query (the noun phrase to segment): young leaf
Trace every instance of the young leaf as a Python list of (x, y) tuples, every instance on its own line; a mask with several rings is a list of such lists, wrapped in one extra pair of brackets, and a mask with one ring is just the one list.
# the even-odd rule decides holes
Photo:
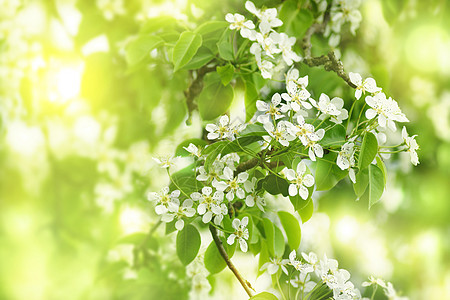
[(201, 238), (197, 228), (190, 224), (187, 224), (182, 230), (178, 232), (177, 238), (176, 245), (177, 254), (181, 262), (185, 265), (187, 265), (195, 259), (199, 250), (201, 243)]
[(301, 229), (298, 221), (296, 217), (291, 214), (287, 212), (283, 211), (279, 211), (278, 214), (280, 220), (287, 237), (288, 241), (288, 243), (291, 249), (296, 249), (299, 247), (301, 238)]
[(144, 35), (146, 36), (141, 36), (129, 43), (126, 47), (125, 57), (128, 65), (130, 66), (134, 66), (143, 61), (146, 56), (149, 56), (151, 51), (164, 43), (163, 39), (161, 37), (153, 35)]
[(385, 185), (386, 185), (387, 177), (387, 172), (386, 167), (384, 163), (379, 156), (376, 157), (377, 165), (381, 170), (383, 172), (384, 180)]
[(364, 137), (363, 140), (360, 154), (358, 164), (359, 169), (362, 170), (369, 166), (374, 159), (378, 151), (378, 145), (377, 140), (374, 134), (370, 132), (367, 132)]
[(202, 36), (193, 32), (185, 31), (180, 36), (177, 42), (174, 47), (173, 51), (173, 55), (174, 71), (176, 71), (188, 63), (194, 56), (202, 43)]
[(246, 122), (250, 121), (257, 109), (256, 106), (256, 102), (258, 98), (259, 93), (258, 92), (251, 76), (246, 76), (244, 79), (245, 89), (244, 100), (245, 100)]
[(341, 170), (335, 163), (337, 157), (337, 153), (327, 153), (322, 159), (318, 159), (316, 165), (315, 182), (316, 186), (316, 190), (321, 191), (328, 190), (335, 186), (337, 183), (347, 175), (347, 171)]
[(185, 70), (189, 70), (198, 69), (207, 64), (213, 59), (215, 55), (207, 48), (203, 46), (201, 46), (198, 50), (197, 52), (191, 60), (185, 65), (180, 69)]
[(203, 120), (212, 120), (216, 118), (225, 113), (228, 109), (232, 102), (234, 97), (234, 93), (233, 88), (229, 85), (225, 86), (220, 82), (220, 78), (215, 79), (215, 76), (207, 76), (210, 80), (209, 84), (203, 89), (198, 98), (198, 107), (200, 115)]
[(379, 201), (383, 193), (384, 189), (384, 175), (380, 168), (375, 165), (370, 165), (368, 169), (369, 180), (368, 187), (368, 191), (366, 191), (366, 194), (368, 194), (369, 202), (369, 209), (377, 202)]
[(277, 176), (273, 174), (269, 174), (263, 181), (262, 185), (265, 190), (269, 193), (273, 195), (276, 195), (281, 193), (285, 197), (289, 195), (288, 191), (289, 185), (289, 183), (284, 179)]
[(328, 130), (325, 133), (325, 134), (320, 143), (323, 146), (331, 146), (342, 145), (345, 143), (345, 139), (346, 133), (345, 127), (340, 124), (339, 124)]
[(221, 81), (224, 86), (228, 85), (233, 78), (234, 74), (234, 70), (235, 70), (234, 66), (228, 63), (227, 65), (223, 66), (217, 66), (216, 69), (221, 79)]
[(298, 211), (301, 217), (303, 223), (307, 222), (312, 216), (314, 210), (313, 203), (312, 199), (310, 199), (304, 207)]
[(274, 295), (268, 292), (264, 292), (260, 293), (251, 297), (249, 300), (278, 300), (278, 298)]
[(368, 171), (367, 167), (366, 169), (362, 170), (359, 171), (357, 175), (356, 173), (356, 181), (353, 185), (353, 186), (355, 193), (359, 201), (359, 198), (363, 195), (366, 190), (367, 186), (369, 182)]
[(269, 219), (265, 218), (264, 217), (263, 221), (265, 236), (267, 243), (268, 252), (269, 252), (271, 256), (275, 256), (275, 231), (274, 224)]
[(199, 190), (203, 187), (202, 183), (196, 180), (196, 172), (194, 171), (194, 167), (195, 166), (191, 165), (171, 175), (172, 181), (169, 186), (171, 190), (177, 189), (181, 189), (182, 191), (181, 197), (183, 197), (184, 193), (188, 195)]
[[(218, 250), (216, 245), (213, 240), (208, 247), (205, 253), (204, 257), (204, 261), (206, 269), (212, 274), (218, 273), (226, 267), (226, 263), (221, 255)], [(225, 250), (230, 258), (232, 257), (236, 249), (235, 245), (237, 244), (231, 245), (227, 245), (225, 238), (221, 237), (221, 240)]]
[(284, 253), (285, 249), (285, 242), (284, 237), (282, 232), (278, 227), (274, 225), (274, 253), (276, 257), (282, 257)]
[(230, 61), (234, 59), (233, 50), (233, 46), (231, 42), (230, 43), (231, 32), (230, 30), (226, 30), (220, 39), (217, 43), (217, 46), (220, 57), (225, 60)]

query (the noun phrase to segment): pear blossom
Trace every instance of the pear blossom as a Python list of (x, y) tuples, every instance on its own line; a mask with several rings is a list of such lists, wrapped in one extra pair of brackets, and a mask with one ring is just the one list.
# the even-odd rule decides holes
[(267, 262), (261, 266), (260, 271), (266, 270), (267, 268), (267, 272), (271, 275), (275, 274), (279, 270), (280, 266), (282, 270), (286, 275), (288, 275), (288, 271), (286, 267), (287, 264), (289, 264), (289, 260), (287, 259), (274, 258), (270, 258), (269, 261), (270, 262)]
[(239, 199), (243, 199), (245, 196), (245, 192), (240, 185), (245, 182), (248, 178), (249, 174), (247, 172), (243, 172), (239, 173), (237, 177), (234, 177), (233, 171), (228, 167), (224, 167), (223, 173), (219, 178), (225, 181), (219, 181), (215, 179), (213, 180), (212, 185), (219, 191), (223, 192), (227, 190), (226, 198), (231, 202), (234, 198), (235, 194)]
[(405, 115), (403, 114), (398, 106), (398, 103), (390, 97), (386, 100), (386, 95), (381, 92), (371, 96), (367, 96), (365, 100), (366, 102), (371, 108), (367, 110), (365, 114), (367, 119), (372, 119), (376, 117), (378, 122), (379, 126), (384, 127), (389, 127), (393, 131), (397, 130), (394, 121), (401, 122), (409, 122)]
[(271, 28), (280, 26), (284, 23), (279, 19), (277, 17), (277, 12), (276, 8), (271, 8), (262, 10), (255, 7), (254, 3), (250, 1), (246, 1), (245, 6), (245, 8), (259, 18), (261, 22), (260, 23), (259, 28), (262, 33), (265, 34), (269, 32)]
[(314, 271), (314, 269), (310, 264), (306, 263), (304, 264), (300, 261), (296, 259), (296, 251), (294, 250), (290, 253), (289, 258), (290, 264), (297, 270), (305, 274), (310, 273)]
[(292, 95), (298, 93), (300, 100), (306, 100), (310, 97), (310, 93), (306, 90), (306, 86), (307, 87), (309, 82), (308, 77), (308, 75), (301, 77), (299, 76), (299, 72), (296, 68), (289, 70), (286, 76), (286, 88), (288, 92), (289, 95)]
[(153, 157), (153, 160), (161, 166), (161, 168), (169, 168), (175, 165), (176, 159), (179, 157), (161, 157), (159, 158)]
[(287, 109), (283, 109), (285, 113), (288, 109), (291, 109), (296, 112), (301, 112), (302, 108), (306, 109), (310, 109), (313, 107), (312, 106), (309, 102), (305, 101), (309, 98), (310, 94), (306, 89), (298, 89), (296, 84), (291, 82), (290, 86), (291, 87), (287, 88), (287, 93), (282, 93), (282, 97), (287, 103), (286, 108), (287, 106)]
[(366, 78), (363, 82), (361, 75), (357, 73), (349, 72), (349, 76), (350, 80), (356, 87), (355, 96), (358, 101), (363, 93), (364, 95), (366, 91), (373, 94), (381, 91), (382, 89), (378, 87), (377, 88), (376, 81), (372, 78)]
[(246, 216), (241, 220), (237, 219), (237, 218), (233, 220), (232, 225), (235, 230), (235, 232), (230, 235), (227, 240), (227, 243), (230, 245), (234, 244), (236, 238), (238, 240), (240, 247), (241, 251), (246, 252), (248, 251), (248, 246), (246, 240), (250, 239), (249, 238), (249, 230), (246, 228), (249, 220), (247, 216)]
[(350, 23), (350, 30), (354, 35), (356, 30), (359, 26), (362, 19), (361, 14), (358, 9), (360, 5), (361, 1), (359, 0), (346, 0), (344, 1), (338, 1), (338, 5), (333, 5), (331, 12), (331, 29), (335, 32), (340, 32), (341, 28), (344, 23)]
[(189, 147), (183, 147), (186, 151), (199, 158), (201, 157), (201, 149), (197, 147), (197, 146), (192, 143), (191, 143), (187, 146)]
[(166, 222), (172, 222), (175, 217), (177, 220), (175, 224), (175, 228), (178, 230), (182, 230), (184, 227), (184, 222), (183, 217), (191, 217), (195, 215), (196, 209), (192, 208), (193, 202), (191, 199), (186, 199), (181, 206), (178, 204), (173, 205), (169, 206), (168, 210), (169, 211), (162, 215), (161, 221)]
[(294, 196), (298, 194), (300, 195), (302, 199), (307, 200), (309, 193), (307, 187), (310, 187), (314, 185), (314, 177), (310, 174), (306, 174), (306, 166), (303, 160), (297, 166), (296, 171), (289, 169), (284, 169), (284, 173), (286, 177), (291, 183), (289, 186), (289, 195)]
[(296, 42), (296, 38), (294, 37), (290, 37), (286, 34), (284, 33), (280, 33), (272, 32), (270, 35), (272, 39), (273, 40), (278, 44), (281, 54), (282, 52), (282, 57), (286, 64), (289, 66), (293, 64), (293, 62), (299, 62), (302, 58), (293, 51), (292, 50), (292, 46), (294, 46)]
[(240, 33), (242, 37), (247, 38), (254, 41), (255, 37), (254, 30), (255, 26), (251, 20), (246, 20), (244, 16), (240, 14), (236, 13), (234, 14), (228, 13), (225, 17), (226, 21), (230, 23), (229, 28), (232, 30), (240, 30)]
[(177, 190), (172, 191), (169, 195), (169, 187), (165, 187), (158, 193), (154, 192), (148, 193), (147, 199), (150, 201), (156, 201), (157, 205), (155, 206), (155, 210), (156, 214), (161, 215), (167, 213), (170, 207), (172, 211), (179, 206), (179, 200), (180, 192), (181, 191)]
[(416, 151), (417, 150), (419, 149), (419, 145), (417, 143), (415, 139), (416, 135), (409, 137), (405, 126), (402, 128), (402, 137), (407, 147), (407, 152), (409, 152), (410, 156), (411, 163), (415, 166), (420, 163), (419, 162), (418, 155)]
[(354, 152), (355, 154), (354, 143), (352, 142), (347, 142), (342, 146), (337, 158), (337, 165), (343, 170), (347, 169), (355, 165)]
[(264, 114), (257, 117), (257, 121), (263, 124), (264, 124), (271, 121), (271, 119), (274, 120), (284, 117), (284, 116), (281, 112), (281, 107), (277, 107), (281, 102), (281, 97), (279, 93), (275, 93), (272, 97), (271, 101), (271, 105), (263, 101), (259, 100), (256, 101), (256, 104), (258, 111), (265, 113)]
[(222, 191), (217, 191), (212, 195), (213, 189), (210, 187), (202, 187), (202, 194), (195, 192), (191, 194), (191, 199), (199, 202), (197, 209), (198, 213), (203, 216), (201, 220), (205, 223), (209, 223), (214, 216), (214, 223), (219, 226), (223, 219), (223, 216), (229, 212), (226, 206), (223, 202), (224, 195)]
[(289, 142), (295, 139), (295, 136), (291, 135), (288, 130), (292, 125), (292, 123), (285, 121), (280, 121), (277, 125), (276, 129), (273, 124), (268, 122), (264, 124), (264, 128), (269, 134), (269, 136), (266, 135), (262, 137), (265, 141), (270, 142), (273, 138), (277, 141), (282, 145), (286, 147), (289, 146)]
[(224, 163), (216, 160), (212, 164), (209, 169), (209, 172), (207, 172), (204, 166), (200, 166), (197, 170), (199, 174), (197, 175), (196, 179), (199, 181), (211, 181), (211, 180), (219, 178), (220, 172), (221, 174), (224, 167)]
[(385, 294), (388, 298), (390, 300), (408, 300), (408, 297), (404, 297), (398, 296), (396, 291), (391, 282), (388, 282), (385, 288), (384, 289)]
[(277, 36), (272, 33), (268, 36), (264, 36), (260, 33), (256, 33), (256, 40), (264, 52), (264, 54), (272, 58), (274, 58), (273, 54), (276, 54), (281, 52), (282, 50), (278, 48), (278, 44), (274, 41), (273, 37), (277, 38)]
[(299, 288), (303, 293), (309, 293), (316, 285), (316, 283), (312, 281), (310, 275), (307, 273), (300, 272), (300, 273), (296, 275), (289, 281), (291, 285), (295, 288)]
[[(312, 105), (316, 107), (316, 108), (323, 114), (318, 118), (323, 119), (329, 116), (335, 117), (341, 114), (342, 112), (343, 101), (340, 97), (336, 97), (331, 100), (330, 100), (329, 96), (323, 93), (319, 96), (319, 100), (317, 103), (314, 99), (310, 98)], [(348, 113), (347, 116), (348, 118)]]
[(244, 182), (244, 188), (247, 193), (248, 193), (245, 200), (245, 204), (249, 207), (253, 207), (256, 203), (257, 207), (263, 212), (264, 212), (264, 206), (266, 206), (266, 203), (264, 198), (257, 195), (256, 194), (256, 186), (257, 178), (253, 177), (251, 181), (248, 180)]
[(207, 138), (211, 140), (219, 138), (221, 139), (230, 138), (232, 139), (234, 136), (230, 123), (229, 117), (226, 115), (224, 115), (220, 117), (218, 125), (214, 124), (208, 124), (206, 125), (206, 129), (209, 133), (208, 132)]
[(236, 153), (230, 153), (226, 155), (225, 155), (221, 158), (220, 159), (220, 163), (221, 161), (224, 165), (225, 166), (229, 167), (232, 171), (235, 171), (236, 169), (236, 164), (239, 163), (240, 159), (240, 156)]
[(384, 288), (386, 288), (386, 284), (384, 280), (379, 278), (375, 278), (374, 276), (369, 276), (369, 281), (366, 281), (362, 283), (362, 286), (365, 287), (372, 285), (378, 285)]

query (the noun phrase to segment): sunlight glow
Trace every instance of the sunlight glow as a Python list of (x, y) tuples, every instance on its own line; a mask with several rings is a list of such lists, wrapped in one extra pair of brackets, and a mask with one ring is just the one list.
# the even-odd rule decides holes
[(64, 66), (49, 74), (48, 75), (48, 83), (50, 87), (49, 96), (49, 100), (52, 102), (66, 103), (68, 101), (74, 98), (79, 94), (81, 85), (81, 81), (84, 68), (84, 63), (78, 63)]
[(339, 241), (344, 242), (342, 243), (347, 243), (355, 238), (358, 233), (360, 225), (359, 224), (357, 220), (350, 216), (345, 216), (340, 220), (339, 220), (336, 226), (336, 235)]
[(23, 155), (27, 156), (31, 156), (37, 152), (44, 144), (44, 136), (42, 132), (39, 127), (28, 127), (25, 123), (17, 121), (9, 125), (8, 132), (6, 138), (7, 142), (12, 150)]
[(423, 25), (412, 30), (410, 34), (406, 37), (405, 48), (406, 57), (409, 64), (422, 70), (430, 72), (440, 70), (442, 62), (449, 62), (447, 57), (450, 50), (449, 45), (449, 36), (441, 27), (431, 24)]
[(148, 220), (146, 220), (146, 217), (142, 211), (135, 208), (126, 207), (121, 213), (120, 216), (120, 223), (122, 227), (125, 234), (129, 234), (137, 232), (141, 232), (146, 230), (148, 222)]
[(90, 116), (80, 116), (76, 121), (74, 125), (74, 133), (76, 137), (89, 144), (95, 144), (99, 137), (101, 129), (101, 125), (94, 118)]

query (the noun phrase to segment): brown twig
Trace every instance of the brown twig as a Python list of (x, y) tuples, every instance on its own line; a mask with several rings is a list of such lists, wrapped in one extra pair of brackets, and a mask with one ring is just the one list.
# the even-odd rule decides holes
[(243, 278), (242, 276), (231, 261), (220, 239), (217, 234), (217, 230), (214, 226), (210, 225), (209, 228), (215, 243), (219, 252), (226, 263), (228, 267), (233, 273), (245, 290), (249, 297), (253, 297), (253, 293), (252, 291), (253, 289), (248, 281)]
[(323, 65), (326, 71), (333, 71), (346, 82), (349, 86), (353, 88), (357, 88), (357, 86), (351, 82), (349, 76), (344, 70), (343, 64), (340, 60), (335, 57), (334, 51), (330, 51), (327, 55), (323, 55), (315, 57), (312, 56), (311, 51), (312, 46), (311, 41), (312, 36), (317, 33), (322, 33), (325, 29), (330, 19), (330, 15), (331, 3), (330, 3), (327, 8), (324, 14), (323, 23), (313, 23), (307, 30), (302, 40), (301, 46), (304, 51), (304, 55), (303, 62), (310, 67), (320, 66)]

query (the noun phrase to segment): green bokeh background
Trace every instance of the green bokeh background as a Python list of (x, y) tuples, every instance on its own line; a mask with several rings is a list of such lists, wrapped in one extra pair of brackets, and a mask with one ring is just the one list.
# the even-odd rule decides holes
[[(150, 157), (173, 153), (178, 143), (187, 138), (200, 137), (202, 124), (195, 113), (190, 127), (185, 124), (187, 113), (183, 92), (188, 84), (186, 73), (172, 73), (170, 64), (154, 61), (149, 67), (134, 71), (127, 69), (124, 57), (124, 46), (146, 20), (157, 16), (168, 15), (183, 20), (186, 27), (192, 29), (209, 19), (223, 20), (227, 12), (244, 12), (243, 1), (90, 1), (86, 0), (40, 1), (0, 1), (0, 299), (185, 299), (189, 290), (189, 277), (175, 255), (173, 236), (165, 237), (161, 227), (146, 246), (151, 256), (147, 268), (139, 267), (139, 258), (133, 262), (133, 242), (120, 240), (130, 234), (147, 232), (156, 222), (152, 204), (146, 200), (146, 192), (158, 190), (168, 182), (164, 172), (155, 165)], [(368, 211), (366, 203), (356, 202), (350, 183), (343, 181), (330, 192), (319, 194), (314, 218), (304, 225), (301, 250), (323, 252), (338, 259), (341, 267), (350, 270), (355, 282), (361, 282), (370, 274), (383, 276), (412, 299), (450, 299), (450, 2), (441, 0), (423, 1), (366, 0), (361, 5), (363, 20), (356, 34), (343, 36), (340, 52), (346, 70), (373, 76), (386, 93), (396, 99), (410, 120), (407, 132), (418, 135), (420, 166), (412, 168), (407, 154), (402, 154), (388, 166), (389, 174), (387, 189), (380, 203)], [(334, 74), (314, 70), (309, 83), (327, 86), (346, 95), (351, 93)], [(214, 290), (217, 299), (221, 299), (225, 287), (230, 284), (246, 299), (226, 269), (215, 280), (224, 282)], [(276, 6), (282, 1), (254, 1), (258, 5)], [(244, 268), (257, 268), (247, 263)]]

